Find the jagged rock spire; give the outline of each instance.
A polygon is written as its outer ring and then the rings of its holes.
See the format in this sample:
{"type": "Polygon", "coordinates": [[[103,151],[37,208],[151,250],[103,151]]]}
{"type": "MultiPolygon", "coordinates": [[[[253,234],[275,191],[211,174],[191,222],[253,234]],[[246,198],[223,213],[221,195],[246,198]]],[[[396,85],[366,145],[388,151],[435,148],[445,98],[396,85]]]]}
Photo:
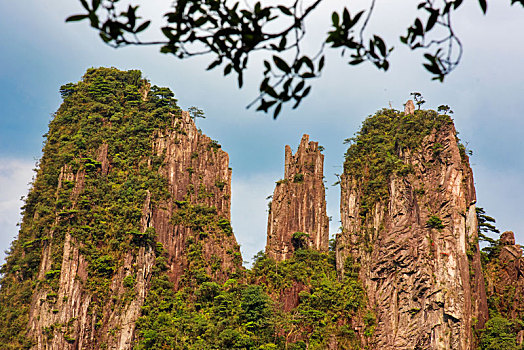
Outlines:
{"type": "Polygon", "coordinates": [[[268,229],[266,251],[268,255],[278,261],[285,260],[291,256],[297,245],[305,244],[310,247],[322,251],[328,251],[329,229],[329,220],[326,214],[325,190],[323,182],[323,158],[317,142],[309,142],[309,135],[304,134],[296,154],[293,155],[290,146],[286,145],[285,150],[285,175],[283,180],[278,181],[273,196],[268,219],[268,229]],[[308,236],[297,234],[293,240],[293,235],[298,232],[306,233],[308,236]]]}

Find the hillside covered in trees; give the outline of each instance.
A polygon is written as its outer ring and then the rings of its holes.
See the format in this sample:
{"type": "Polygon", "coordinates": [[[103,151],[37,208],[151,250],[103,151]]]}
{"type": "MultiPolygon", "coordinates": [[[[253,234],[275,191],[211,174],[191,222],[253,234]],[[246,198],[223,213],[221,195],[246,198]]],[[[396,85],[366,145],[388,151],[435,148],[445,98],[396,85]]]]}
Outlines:
{"type": "Polygon", "coordinates": [[[245,268],[231,224],[231,170],[228,156],[219,143],[201,132],[188,112],[180,110],[171,90],[149,84],[139,71],[120,71],[114,68],[90,68],[80,82],[61,86],[63,102],[51,121],[34,182],[25,202],[20,230],[0,271],[0,344],[3,349],[489,349],[520,349],[524,338],[524,263],[521,250],[510,231],[497,238],[493,219],[475,205],[476,197],[467,151],[460,142],[447,111],[383,109],[364,121],[361,130],[349,142],[341,182],[341,233],[328,242],[322,149],[305,135],[295,155],[286,147],[286,176],[277,182],[268,220],[267,252],[258,253],[250,270],[245,268]],[[481,251],[478,239],[486,241],[481,251]]]}

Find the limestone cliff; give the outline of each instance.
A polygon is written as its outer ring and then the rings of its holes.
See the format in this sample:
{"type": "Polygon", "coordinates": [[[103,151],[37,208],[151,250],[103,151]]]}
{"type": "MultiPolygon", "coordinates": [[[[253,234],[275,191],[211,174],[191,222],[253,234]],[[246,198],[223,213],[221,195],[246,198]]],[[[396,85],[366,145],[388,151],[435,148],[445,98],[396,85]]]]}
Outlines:
{"type": "Polygon", "coordinates": [[[303,135],[297,151],[293,156],[290,146],[286,145],[285,150],[285,172],[284,179],[278,181],[273,195],[268,218],[266,253],[272,258],[278,261],[285,260],[293,254],[294,245],[301,244],[320,251],[327,251],[329,238],[329,220],[326,213],[325,188],[323,182],[323,156],[319,149],[318,142],[309,141],[309,135],[303,135]]]}
{"type": "Polygon", "coordinates": [[[337,262],[339,270],[343,271],[346,259],[350,257],[360,265],[360,278],[367,290],[368,307],[375,312],[377,320],[375,331],[368,342],[372,349],[474,349],[473,328],[482,328],[487,318],[487,307],[477,239],[476,202],[472,173],[464,148],[458,143],[454,126],[450,118],[431,111],[416,111],[411,115],[391,110],[383,110],[366,120],[348,150],[341,182],[341,209],[342,231],[337,237],[337,262]]]}
{"type": "Polygon", "coordinates": [[[230,225],[231,172],[227,153],[222,150],[219,144],[200,132],[187,112],[181,112],[170,90],[149,85],[137,71],[122,72],[115,69],[90,69],[80,83],[63,85],[61,92],[65,100],[52,122],[35,182],[26,202],[20,234],[4,267],[0,299],[3,304],[0,338],[4,348],[59,349],[130,349],[134,345],[136,323],[149,290],[152,276],[166,274],[177,288],[190,275],[199,274],[209,279],[222,282],[241,268],[240,251],[230,225]]]}

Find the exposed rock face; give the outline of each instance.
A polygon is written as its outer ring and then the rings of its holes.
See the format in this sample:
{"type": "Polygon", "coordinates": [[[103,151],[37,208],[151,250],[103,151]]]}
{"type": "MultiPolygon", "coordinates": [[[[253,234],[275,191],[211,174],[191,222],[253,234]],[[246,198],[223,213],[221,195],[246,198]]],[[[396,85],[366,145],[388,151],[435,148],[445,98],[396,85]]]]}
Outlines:
{"type": "Polygon", "coordinates": [[[413,100],[408,100],[406,103],[404,113],[405,115],[409,115],[414,113],[415,109],[414,105],[413,100]]]}
{"type": "MultiPolygon", "coordinates": [[[[148,192],[142,211],[139,231],[146,232],[148,228],[155,228],[158,242],[162,243],[167,253],[170,276],[177,286],[188,266],[187,238],[202,242],[202,258],[209,263],[205,267],[207,273],[218,281],[223,281],[232,273],[241,267],[241,259],[238,245],[229,225],[230,211],[231,173],[228,156],[215,141],[200,133],[187,112],[182,112],[182,117],[174,119],[174,130],[158,134],[153,142],[154,152],[166,160],[161,172],[167,180],[171,196],[167,201],[154,205],[148,192]],[[194,207],[206,211],[216,219],[220,218],[226,234],[199,238],[190,220],[197,219],[194,212],[186,210],[184,220],[174,224],[172,218],[176,212],[194,207]]],[[[110,349],[131,349],[136,321],[139,316],[147,293],[156,257],[153,249],[149,246],[140,247],[137,254],[131,253],[124,257],[124,261],[111,279],[110,291],[116,301],[109,311],[107,305],[99,305],[85,286],[88,275],[88,265],[81,252],[82,246],[67,232],[62,252],[59,288],[56,295],[43,288],[33,295],[29,317],[30,333],[35,341],[34,349],[100,349],[103,343],[110,349]],[[130,295],[124,284],[124,279],[129,276],[134,278],[134,293],[130,295]],[[127,296],[129,302],[121,302],[127,296]],[[97,312],[104,316],[97,318],[97,312]]],[[[73,201],[82,193],[85,172],[71,173],[70,167],[64,166],[59,179],[59,188],[64,180],[74,181],[73,201]]],[[[42,280],[50,273],[54,247],[51,243],[44,250],[38,278],[42,280]]],[[[106,174],[111,170],[107,144],[103,144],[98,153],[101,173],[106,174]]]]}
{"type": "Polygon", "coordinates": [[[387,184],[388,199],[376,202],[372,207],[362,208],[364,180],[347,174],[347,168],[341,179],[341,216],[343,232],[337,236],[337,263],[340,270],[344,270],[344,260],[351,255],[361,265],[360,277],[366,287],[370,307],[377,315],[377,325],[374,335],[369,343],[373,349],[474,349],[472,334],[472,319],[477,319],[475,327],[482,328],[487,318],[487,307],[477,239],[477,223],[475,211],[475,194],[472,172],[469,166],[467,156],[459,151],[454,126],[449,122],[423,138],[422,144],[416,149],[400,149],[398,155],[409,171],[405,174],[392,174],[387,184]]]}
{"type": "Polygon", "coordinates": [[[491,307],[495,308],[500,314],[509,319],[517,319],[524,316],[524,259],[521,245],[516,245],[513,232],[507,231],[502,234],[500,240],[501,245],[500,250],[497,256],[490,260],[486,267],[487,294],[491,303],[491,307]]]}
{"type": "Polygon", "coordinates": [[[309,135],[303,135],[297,151],[293,156],[290,146],[286,145],[285,152],[285,172],[284,179],[277,182],[270,207],[268,222],[266,253],[272,258],[278,261],[284,260],[290,257],[294,250],[292,239],[294,233],[301,232],[310,235],[303,238],[309,247],[322,251],[328,251],[329,231],[329,220],[326,213],[325,188],[323,182],[323,156],[318,147],[318,142],[309,142],[309,135]]]}
{"type": "Polygon", "coordinates": [[[240,268],[242,263],[239,247],[233,234],[230,224],[231,194],[231,172],[228,155],[217,142],[198,131],[188,112],[182,112],[182,118],[175,120],[175,128],[180,131],[166,134],[159,134],[154,143],[154,149],[158,155],[165,155],[166,161],[162,171],[168,180],[171,197],[167,203],[152,211],[151,220],[148,224],[156,229],[158,240],[163,244],[169,255],[171,275],[177,285],[188,263],[185,250],[187,238],[191,237],[202,243],[202,256],[209,263],[206,267],[207,272],[215,280],[222,282],[233,272],[240,268]],[[198,218],[190,218],[206,208],[215,208],[216,212],[209,214],[219,221],[224,235],[211,235],[203,240],[194,234],[200,224],[190,221],[198,218]],[[169,221],[178,210],[183,213],[175,223],[169,221]],[[211,268],[213,262],[215,267],[211,268]]]}

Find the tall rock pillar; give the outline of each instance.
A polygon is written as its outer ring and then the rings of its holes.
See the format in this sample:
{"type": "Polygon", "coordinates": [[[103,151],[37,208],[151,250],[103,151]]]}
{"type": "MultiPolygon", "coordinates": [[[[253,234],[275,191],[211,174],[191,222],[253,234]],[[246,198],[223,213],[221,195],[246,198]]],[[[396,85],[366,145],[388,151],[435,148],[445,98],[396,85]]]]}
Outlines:
{"type": "Polygon", "coordinates": [[[366,288],[369,309],[376,314],[376,329],[368,343],[371,349],[445,349],[467,350],[476,348],[472,328],[482,328],[487,318],[487,304],[479,253],[473,176],[465,149],[458,141],[452,119],[432,111],[416,111],[410,115],[384,109],[365,121],[361,130],[348,150],[341,183],[341,209],[342,233],[337,236],[337,263],[340,270],[350,262],[360,265],[360,277],[366,288]]]}
{"type": "Polygon", "coordinates": [[[81,82],[62,85],[61,92],[64,101],[51,122],[38,172],[25,204],[20,231],[5,264],[1,269],[0,286],[0,348],[44,350],[103,349],[131,349],[141,342],[142,326],[136,321],[150,309],[155,309],[180,286],[197,287],[201,280],[223,282],[242,270],[242,258],[230,224],[231,173],[228,155],[219,144],[199,131],[188,113],[181,111],[169,89],[150,85],[138,71],[120,71],[114,68],[88,69],[81,82]]]}
{"type": "Polygon", "coordinates": [[[297,244],[306,244],[311,248],[323,251],[328,251],[329,231],[329,220],[326,213],[325,188],[323,182],[323,161],[324,157],[321,153],[317,142],[309,141],[309,135],[303,134],[297,153],[293,155],[290,146],[286,145],[285,152],[285,175],[283,180],[278,181],[273,196],[268,219],[268,224],[266,252],[270,257],[278,261],[285,260],[291,256],[297,244]],[[304,233],[308,235],[295,234],[298,232],[304,233]]]}

